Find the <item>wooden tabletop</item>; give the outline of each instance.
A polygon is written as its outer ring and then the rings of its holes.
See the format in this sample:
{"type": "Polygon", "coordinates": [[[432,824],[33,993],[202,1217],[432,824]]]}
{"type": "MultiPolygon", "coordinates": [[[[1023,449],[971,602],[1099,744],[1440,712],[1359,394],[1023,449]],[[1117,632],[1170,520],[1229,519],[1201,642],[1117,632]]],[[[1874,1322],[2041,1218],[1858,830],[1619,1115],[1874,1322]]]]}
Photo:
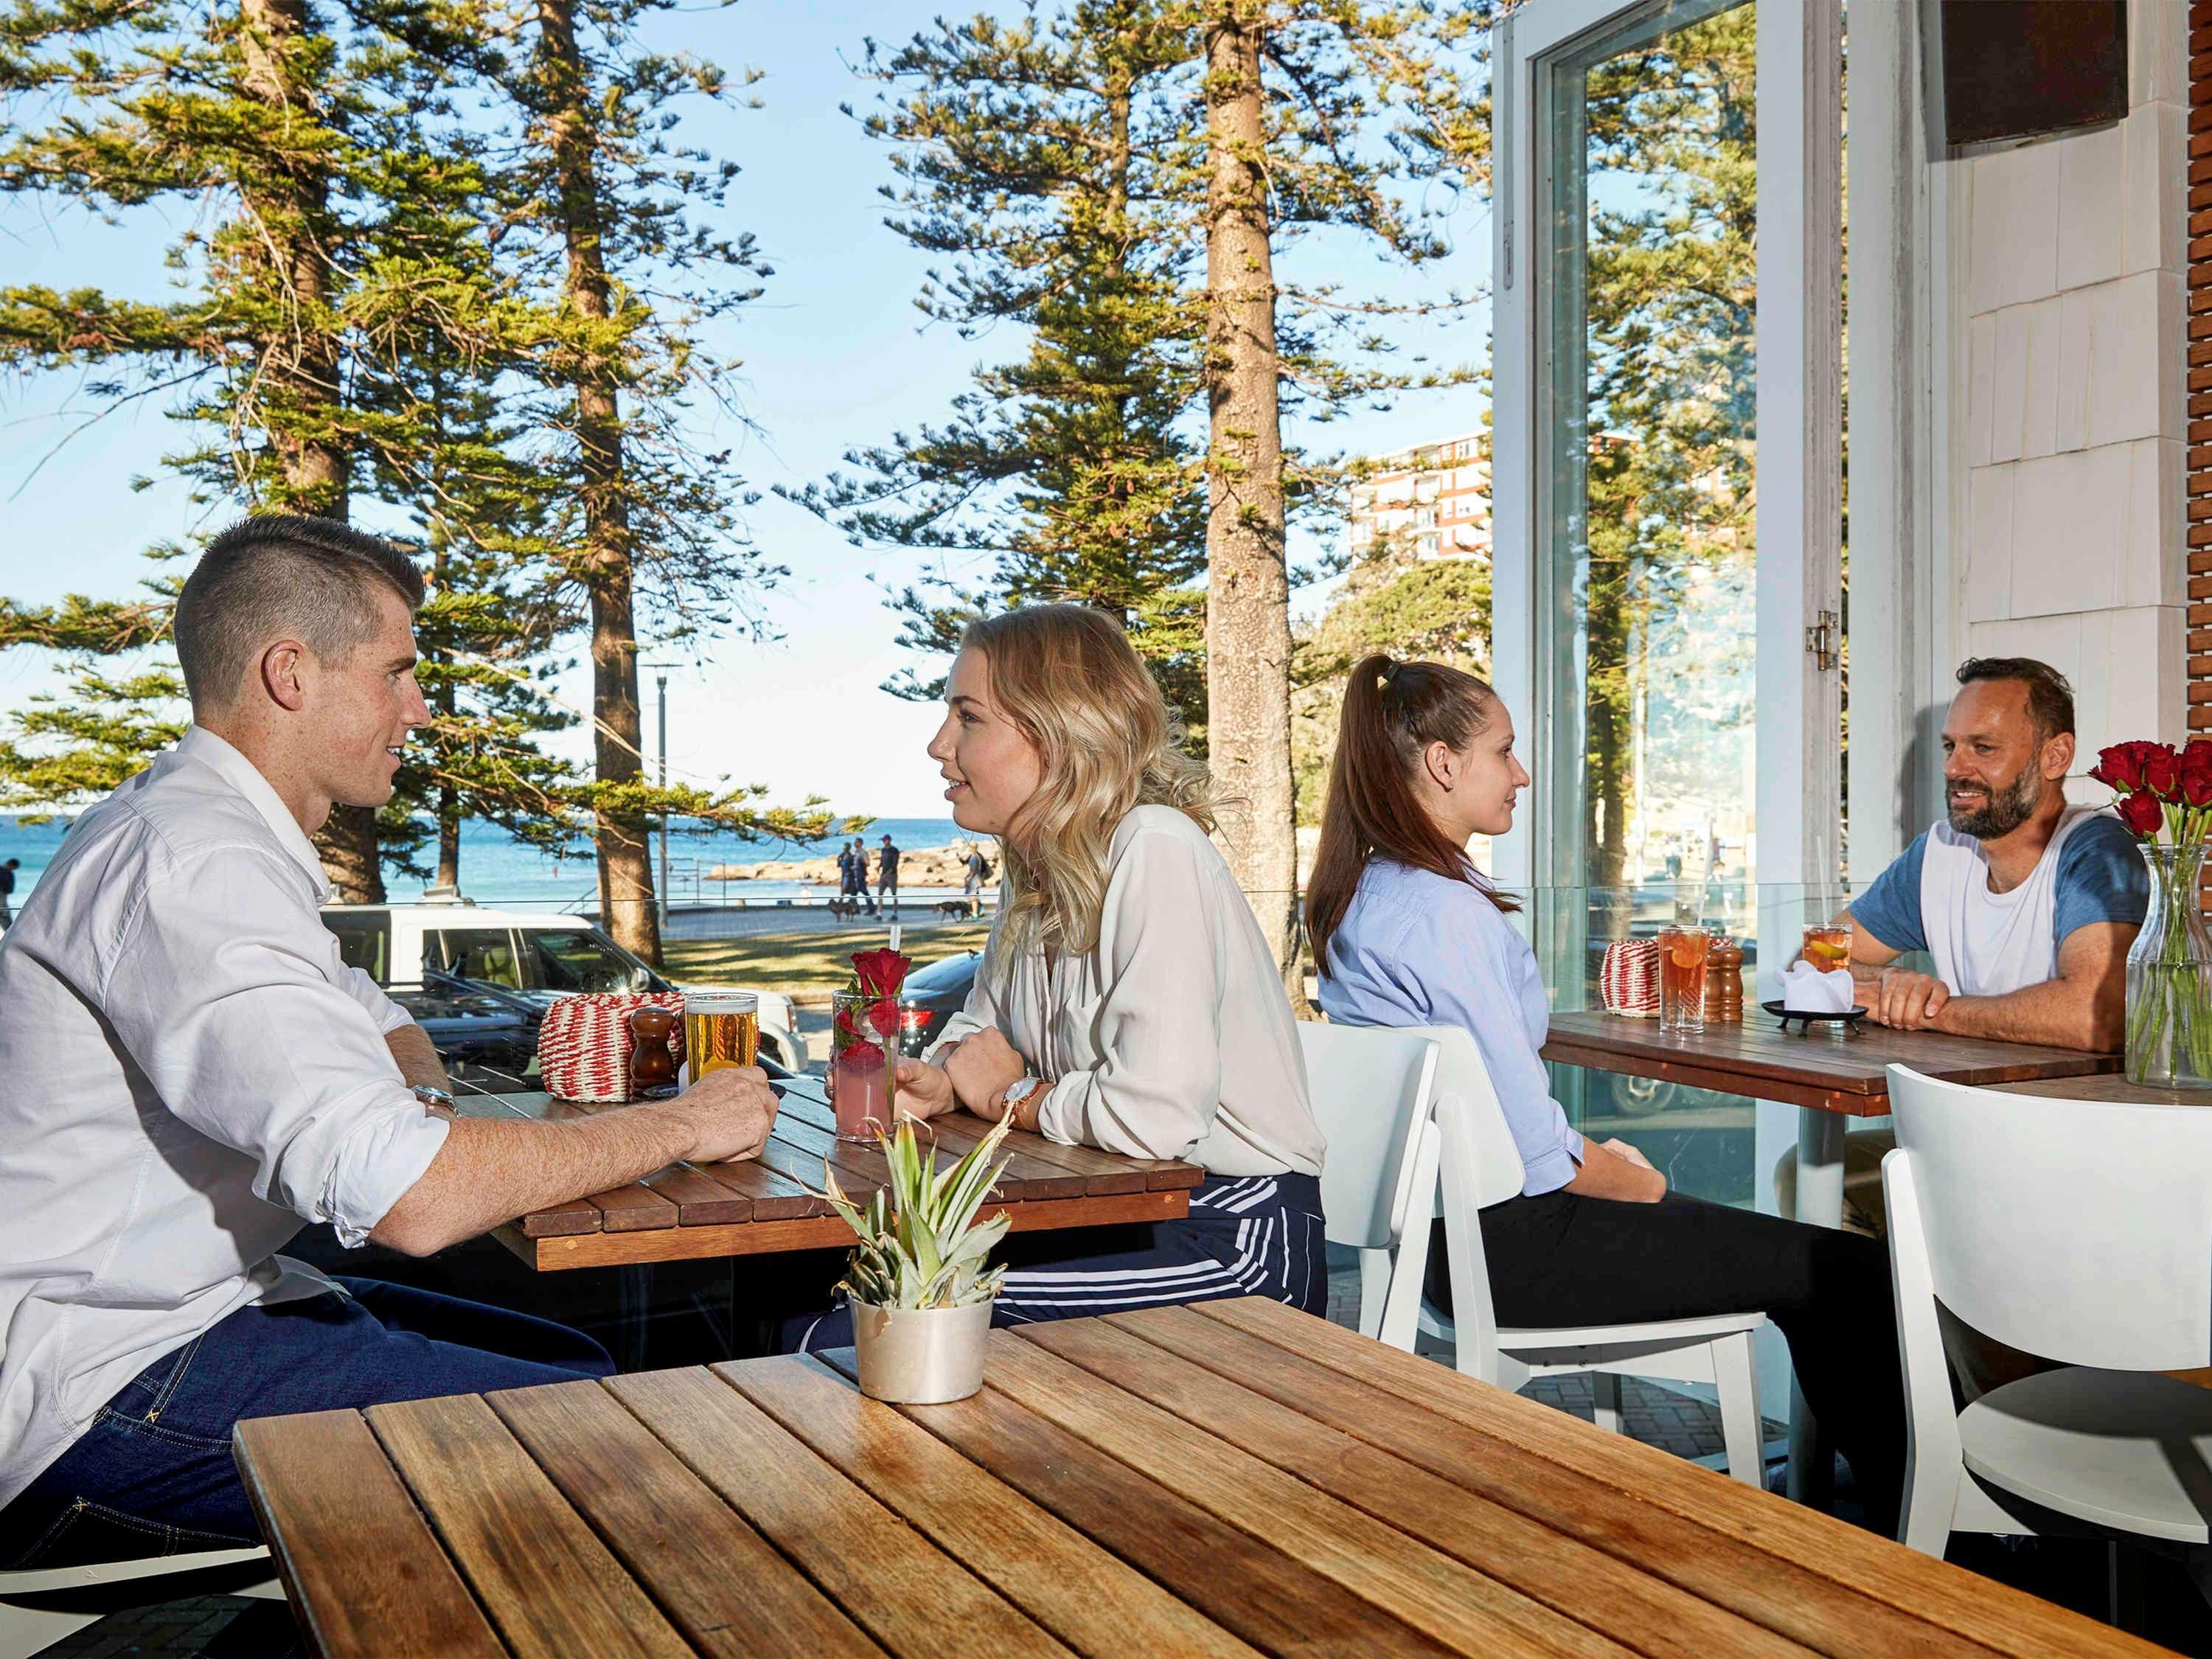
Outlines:
{"type": "MultiPolygon", "coordinates": [[[[535,1269],[558,1270],[839,1247],[852,1243],[852,1232],[820,1197],[826,1157],[844,1191],[861,1203],[888,1178],[884,1157],[876,1147],[836,1140],[832,1113],[818,1079],[794,1078],[775,1084],[782,1103],[770,1140],[757,1160],[710,1165],[678,1164],[626,1187],[528,1213],[494,1234],[535,1269]]],[[[1204,1170],[1186,1163],[1126,1158],[1091,1148],[1059,1146],[1035,1133],[1015,1131],[1003,1143],[1009,1165],[984,1214],[1010,1211],[1013,1231],[1028,1231],[1180,1218],[1188,1213],[1188,1191],[1204,1179],[1204,1170]]],[[[628,1109],[564,1103],[542,1093],[474,1096],[458,1109],[471,1115],[558,1118],[628,1109]]],[[[990,1127],[964,1113],[932,1121],[939,1166],[957,1161],[990,1127]]]]}
{"type": "Polygon", "coordinates": [[[2121,1056],[1918,1031],[1899,1031],[1863,1022],[1854,1030],[1835,1024],[1784,1032],[1771,1016],[1749,1010],[1741,1024],[1711,1024],[1700,1034],[1661,1033],[1655,1021],[1595,1012],[1555,1013],[1541,1056],[1550,1060],[1853,1115],[1880,1116],[1888,1113],[1887,1066],[1900,1062],[1937,1079],[1978,1085],[2093,1077],[2121,1070],[2121,1056]]]}
{"type": "Polygon", "coordinates": [[[1319,1653],[1508,1656],[2149,1655],[2161,1650],[2045,1602],[1280,1305],[1255,1299],[994,1332],[983,1393],[948,1407],[894,1408],[863,1399],[849,1382],[850,1354],[779,1358],[240,1423],[236,1460],[310,1649],[324,1656],[909,1656],[1319,1653]]]}
{"type": "Polygon", "coordinates": [[[2001,1092],[2118,1103],[2174,1105],[2212,1108],[2212,1090],[2179,1090],[2144,1086],[2131,1082],[2120,1072],[2094,1077],[2039,1080],[1998,1085],[2001,1092]]]}

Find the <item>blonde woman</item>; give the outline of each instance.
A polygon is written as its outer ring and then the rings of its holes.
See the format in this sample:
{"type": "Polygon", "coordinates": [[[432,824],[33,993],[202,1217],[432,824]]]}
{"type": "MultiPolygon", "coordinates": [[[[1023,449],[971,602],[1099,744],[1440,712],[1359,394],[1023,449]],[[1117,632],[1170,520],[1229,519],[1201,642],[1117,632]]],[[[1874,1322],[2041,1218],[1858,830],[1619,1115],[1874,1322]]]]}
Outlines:
{"type": "MultiPolygon", "coordinates": [[[[1084,606],[1028,606],[972,625],[950,671],[945,721],[929,747],[960,828],[1000,840],[1003,905],[968,1003],[924,1059],[899,1064],[900,1104],[916,1117],[963,1109],[993,1121],[1006,1115],[1054,1140],[1141,1158],[1186,1159],[1207,1170],[1183,1221],[1010,1237],[998,1322],[1021,1323],[1241,1295],[1266,1295],[1318,1314],[1326,1304],[1326,1272],[1318,1182],[1324,1143],[1312,1116],[1294,1021],[1259,926],[1208,833],[1213,823],[1208,775],[1176,747],[1158,689],[1115,622],[1084,606]]],[[[814,1349],[850,1341],[842,1312],[817,1322],[802,1344],[814,1349]]]]}

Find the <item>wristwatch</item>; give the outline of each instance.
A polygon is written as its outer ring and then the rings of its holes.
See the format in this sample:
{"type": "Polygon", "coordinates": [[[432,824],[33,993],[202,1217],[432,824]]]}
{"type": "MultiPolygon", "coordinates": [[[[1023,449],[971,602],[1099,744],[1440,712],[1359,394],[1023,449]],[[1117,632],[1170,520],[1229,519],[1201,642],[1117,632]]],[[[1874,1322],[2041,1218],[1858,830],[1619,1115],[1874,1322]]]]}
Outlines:
{"type": "Polygon", "coordinates": [[[1033,1075],[1025,1075],[1009,1085],[1002,1096],[1003,1102],[1009,1114],[1014,1117],[1017,1127],[1020,1127],[1019,1107],[1035,1097],[1043,1085],[1043,1080],[1033,1075]]]}
{"type": "Polygon", "coordinates": [[[455,1109],[455,1097],[448,1091],[428,1085],[414,1085],[411,1091],[418,1100],[432,1110],[452,1114],[455,1109]]]}

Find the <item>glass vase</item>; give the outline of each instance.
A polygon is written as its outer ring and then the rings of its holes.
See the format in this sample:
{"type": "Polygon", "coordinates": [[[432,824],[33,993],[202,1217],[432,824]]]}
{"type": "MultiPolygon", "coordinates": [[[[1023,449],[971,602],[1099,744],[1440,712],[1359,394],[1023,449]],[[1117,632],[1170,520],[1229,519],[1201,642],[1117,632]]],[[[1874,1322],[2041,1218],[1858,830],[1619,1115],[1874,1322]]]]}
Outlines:
{"type": "Polygon", "coordinates": [[[2141,848],[2150,873],[2149,904],[2145,921],[2129,955],[2127,970],[2125,1072],[2130,1081],[2148,1086],[2187,1089],[2212,1089],[2212,936],[2201,907],[2200,888],[2206,848],[2201,843],[2185,847],[2147,843],[2141,848]]]}

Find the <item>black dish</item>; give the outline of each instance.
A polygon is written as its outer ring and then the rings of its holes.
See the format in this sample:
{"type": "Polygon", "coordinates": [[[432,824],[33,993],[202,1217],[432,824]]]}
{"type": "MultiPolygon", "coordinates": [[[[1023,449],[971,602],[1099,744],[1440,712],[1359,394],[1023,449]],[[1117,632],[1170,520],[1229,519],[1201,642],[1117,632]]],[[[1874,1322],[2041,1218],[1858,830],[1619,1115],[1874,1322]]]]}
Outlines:
{"type": "Polygon", "coordinates": [[[1779,1018],[1782,1030],[1788,1031],[1792,1021],[1797,1022],[1802,1030],[1808,1031],[1814,1024],[1834,1023],[1844,1024],[1854,1032],[1869,1011],[1863,1006],[1855,1006],[1848,1012],[1808,1012],[1788,1009],[1780,1000],[1762,1002],[1764,1011],[1779,1018]]]}

